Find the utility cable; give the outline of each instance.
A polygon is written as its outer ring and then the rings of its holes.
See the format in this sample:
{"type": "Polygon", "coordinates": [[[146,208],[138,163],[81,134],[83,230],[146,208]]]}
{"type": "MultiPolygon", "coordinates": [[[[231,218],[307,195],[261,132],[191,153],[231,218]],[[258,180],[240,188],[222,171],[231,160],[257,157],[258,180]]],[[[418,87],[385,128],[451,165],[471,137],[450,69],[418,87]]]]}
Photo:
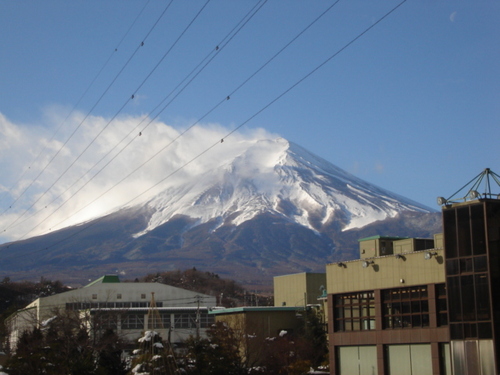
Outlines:
{"type": "MultiPolygon", "coordinates": [[[[67,121],[74,112],[83,99],[111,60],[114,55],[122,43],[144,11],[151,0],[148,0],[147,2],[136,17],[126,32],[111,53],[96,75],[94,77],[83,93],[74,105],[69,113],[56,129],[51,137],[47,143],[50,143],[55,137],[61,128],[67,121]]],[[[43,153],[47,150],[48,146],[46,145],[38,154],[24,171],[21,175],[17,180],[11,187],[8,191],[10,192],[18,185],[25,175],[31,168],[40,158],[43,153]]],[[[12,208],[26,191],[30,188],[34,181],[25,188],[21,193],[4,211],[0,213],[1,216],[8,210],[12,208]]]]}
{"type": "MultiPolygon", "coordinates": [[[[215,55],[195,74],[194,73],[200,66],[205,61],[209,58],[213,51],[211,51],[190,73],[187,77],[172,90],[151,112],[153,112],[183,83],[192,75],[194,75],[175,96],[157,115],[150,120],[146,126],[141,129],[140,135],[166,108],[201,72],[213,59],[215,55]]],[[[262,4],[257,8],[258,2],[243,18],[226,36],[215,48],[216,54],[220,52],[248,22],[260,9],[268,0],[261,0],[262,4]]],[[[98,171],[82,186],[55,210],[48,216],[40,222],[36,227],[31,229],[29,233],[34,230],[37,226],[41,224],[56,212],[89,183],[135,140],[137,136],[133,138],[98,171]]],[[[97,165],[115,150],[117,146],[123,142],[128,137],[137,130],[144,121],[144,119],[98,161],[83,175],[74,183],[58,196],[51,201],[48,206],[58,199],[81,180],[97,165]]],[[[167,145],[168,147],[193,127],[200,121],[212,112],[226,100],[226,97],[202,117],[184,131],[167,145]]],[[[120,110],[108,123],[105,127],[107,127],[124,107],[126,102],[120,110]]],[[[21,222],[21,223],[34,216],[36,212],[21,222]]],[[[39,201],[37,200],[28,210],[34,206],[39,201]]],[[[14,224],[15,222],[4,230],[4,232],[14,224]]],[[[96,137],[96,138],[102,133],[103,129],[96,137]]]]}
{"type": "MultiPolygon", "coordinates": [[[[89,206],[109,191],[118,185],[162,152],[207,116],[221,105],[221,104],[230,99],[230,96],[228,96],[220,101],[199,119],[196,121],[165,146],[157,152],[109,189],[96,198],[69,217],[58,223],[55,226],[59,225],[89,206]]],[[[254,73],[234,90],[230,93],[233,94],[241,88],[252,78],[290,45],[301,35],[315,23],[335,5],[339,2],[339,0],[328,8],[288,43],[267,61],[254,73]]],[[[37,225],[28,232],[24,234],[21,238],[25,237],[61,208],[68,201],[66,201],[48,216],[37,224],[37,225]]],[[[169,102],[153,119],[152,118],[143,130],[151,124],[154,119],[172,102],[169,102]]],[[[117,153],[98,173],[101,171],[118,155],[117,153]]],[[[129,142],[120,152],[130,144],[135,139],[131,139],[129,142]]],[[[81,187],[78,191],[73,194],[72,197],[78,193],[83,187],[81,187]]],[[[232,39],[231,37],[228,42],[232,39]]]]}
{"type": "MultiPolygon", "coordinates": [[[[144,44],[146,40],[170,6],[173,0],[171,0],[155,23],[150,29],[143,40],[136,48],[125,64],[115,76],[105,90],[87,113],[83,119],[73,131],[68,138],[34,179],[24,190],[21,195],[25,193],[44,172],[53,161],[72,138],[90,115],[125,69],[139,50],[144,44]]],[[[14,222],[9,225],[9,227],[13,225],[18,220],[42,198],[63,176],[82,154],[80,154],[77,158],[56,180],[43,194],[39,196],[37,200],[20,216],[14,222]]],[[[133,96],[126,101],[132,100],[133,96]]],[[[124,108],[126,103],[121,107],[124,108]]],[[[8,228],[7,226],[4,231],[8,228]]],[[[94,139],[92,143],[96,140],[94,139]]]]}
{"type": "MultiPolygon", "coordinates": [[[[272,105],[316,72],[358,40],[403,5],[408,0],[403,0],[386,13],[375,22],[360,33],[318,65],[308,73],[297,81],[267,104],[220,139],[185,163],[145,190],[121,206],[127,206],[178,172],[186,167],[199,158],[204,155],[217,146],[221,145],[225,139],[229,137],[272,105]]],[[[82,225],[80,229],[44,248],[33,252],[43,251],[58,245],[101,222],[107,216],[103,216],[90,222],[86,225],[82,225]]],[[[70,218],[107,193],[137,170],[134,170],[117,184],[107,190],[87,205],[76,212],[64,220],[55,225],[59,225],[70,218]]],[[[11,247],[9,245],[5,247],[11,247]]]]}
{"type": "MultiPolygon", "coordinates": [[[[4,230],[4,232],[11,226],[13,225],[42,199],[52,188],[76,163],[118,115],[135,96],[137,92],[151,76],[153,73],[172,50],[182,37],[192,25],[202,12],[211,0],[207,0],[205,3],[186,27],[167,51],[155,66],[144,79],[134,92],[131,97],[130,96],[115,114],[84,149],[73,161],[59,176],[52,184],[49,188],[34,201],[31,206],[27,208],[21,216],[20,216],[4,230]]],[[[94,106],[76,129],[75,132],[83,123],[96,106],[94,106]]],[[[155,27],[159,20],[159,18],[151,30],[155,27]]],[[[143,41],[140,46],[144,46],[144,41],[143,41]]],[[[145,39],[149,36],[149,32],[145,39]]],[[[129,61],[134,56],[133,54],[129,61]]],[[[106,93],[107,89],[103,95],[106,93]]]]}

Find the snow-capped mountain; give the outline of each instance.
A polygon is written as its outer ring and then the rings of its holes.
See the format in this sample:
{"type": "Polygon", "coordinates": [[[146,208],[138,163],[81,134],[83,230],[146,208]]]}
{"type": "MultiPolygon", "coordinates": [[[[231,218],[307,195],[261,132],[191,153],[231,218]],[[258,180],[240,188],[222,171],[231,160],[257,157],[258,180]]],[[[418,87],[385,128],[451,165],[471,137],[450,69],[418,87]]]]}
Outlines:
{"type": "Polygon", "coordinates": [[[196,177],[192,178],[193,170],[171,180],[157,193],[138,205],[126,207],[93,220],[44,235],[0,246],[0,277],[29,278],[47,276],[69,282],[77,282],[107,273],[119,273],[131,279],[155,272],[193,267],[234,279],[248,286],[271,285],[273,276],[298,272],[323,272],[326,263],[359,257],[357,239],[378,234],[400,236],[429,237],[441,230],[440,214],[422,205],[361,180],[284,138],[232,141],[223,157],[202,160],[196,167],[196,177]]]}
{"type": "Polygon", "coordinates": [[[165,223],[178,214],[197,219],[198,225],[216,219],[213,230],[222,225],[239,225],[263,213],[271,213],[315,231],[320,231],[323,226],[335,218],[342,218],[342,230],[364,227],[372,222],[394,217],[402,211],[425,212],[433,212],[430,208],[370,184],[344,171],[323,159],[316,156],[301,147],[282,138],[270,140],[259,140],[250,144],[246,142],[235,157],[212,169],[206,171],[193,181],[172,186],[151,200],[146,204],[154,211],[145,230],[135,235],[138,237],[165,223]]]}

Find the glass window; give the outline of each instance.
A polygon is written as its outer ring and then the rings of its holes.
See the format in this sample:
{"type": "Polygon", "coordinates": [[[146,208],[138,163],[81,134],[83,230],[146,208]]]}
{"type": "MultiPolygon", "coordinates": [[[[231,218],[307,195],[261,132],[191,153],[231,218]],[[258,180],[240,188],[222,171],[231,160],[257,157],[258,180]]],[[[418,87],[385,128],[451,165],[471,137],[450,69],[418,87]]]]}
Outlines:
{"type": "Polygon", "coordinates": [[[444,209],[443,212],[443,226],[445,237],[444,235],[445,243],[445,247],[446,259],[456,258],[458,256],[457,252],[456,229],[456,217],[454,209],[444,209]]]}
{"type": "Polygon", "coordinates": [[[474,272],[486,272],[487,270],[487,257],[485,256],[474,257],[474,272]]]}
{"type": "Polygon", "coordinates": [[[472,258],[461,258],[459,259],[460,267],[460,272],[461,274],[468,273],[472,273],[473,271],[473,263],[472,258]]]}
{"type": "Polygon", "coordinates": [[[448,299],[449,313],[450,322],[457,322],[462,321],[461,300],[460,277],[457,276],[453,277],[448,277],[447,280],[448,299]]]}
{"type": "Polygon", "coordinates": [[[459,324],[450,324],[450,339],[453,340],[460,340],[464,339],[463,328],[461,323],[457,323],[459,324]]]}
{"type": "Polygon", "coordinates": [[[487,274],[474,274],[475,280],[475,290],[476,304],[477,320],[490,320],[490,313],[489,290],[487,274]]]}
{"type": "Polygon", "coordinates": [[[478,323],[478,338],[483,339],[491,339],[493,331],[491,323],[487,322],[488,323],[478,323]]]}
{"type": "Polygon", "coordinates": [[[357,293],[352,293],[334,296],[335,310],[335,321],[334,330],[337,332],[344,331],[375,330],[375,308],[374,295],[373,290],[369,292],[357,293]]]}
{"type": "Polygon", "coordinates": [[[384,329],[415,328],[425,327],[429,325],[429,307],[427,286],[417,286],[405,288],[391,289],[390,293],[382,292],[383,299],[382,301],[384,329]]]}
{"type": "Polygon", "coordinates": [[[470,206],[472,237],[472,241],[473,253],[476,255],[486,254],[485,231],[484,214],[483,205],[481,204],[479,205],[474,205],[470,206]]]}
{"type": "Polygon", "coordinates": [[[126,314],[125,317],[122,322],[122,328],[125,329],[144,329],[144,315],[142,314],[136,314],[130,313],[132,314],[126,314]]]}
{"type": "Polygon", "coordinates": [[[175,328],[196,328],[196,314],[194,313],[182,313],[178,314],[175,314],[175,322],[174,324],[175,328]]]}
{"type": "Polygon", "coordinates": [[[469,205],[464,207],[459,207],[456,209],[457,213],[457,226],[458,248],[459,256],[468,256],[472,255],[471,246],[470,220],[469,215],[469,205]]]}
{"type": "Polygon", "coordinates": [[[476,320],[474,294],[474,275],[461,276],[461,285],[462,303],[463,321],[472,321],[476,320]]]}

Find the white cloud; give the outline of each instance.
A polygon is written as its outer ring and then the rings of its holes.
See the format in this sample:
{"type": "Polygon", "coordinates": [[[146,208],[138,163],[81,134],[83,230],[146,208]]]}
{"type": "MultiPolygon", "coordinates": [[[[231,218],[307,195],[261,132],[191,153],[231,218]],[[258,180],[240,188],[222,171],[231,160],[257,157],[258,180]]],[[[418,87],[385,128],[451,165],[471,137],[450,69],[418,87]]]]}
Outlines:
{"type": "Polygon", "coordinates": [[[146,121],[136,129],[143,118],[124,116],[111,122],[98,138],[89,146],[97,134],[107,125],[109,120],[101,117],[93,116],[84,121],[82,113],[75,113],[64,124],[53,140],[51,138],[63,119],[60,109],[52,108],[46,114],[43,127],[13,123],[0,114],[0,164],[3,172],[0,177],[0,209],[7,212],[0,216],[0,230],[4,235],[4,240],[16,240],[79,223],[110,212],[130,202],[143,191],[149,189],[177,169],[182,169],[140,198],[131,204],[137,204],[178,181],[195,178],[199,174],[216,165],[222,165],[227,158],[237,156],[245,143],[265,138],[276,137],[261,129],[234,133],[221,144],[220,140],[231,130],[215,123],[195,127],[175,141],[183,130],[154,121],[139,137],[139,129],[144,128],[146,121]],[[23,176],[25,169],[44,147],[45,151],[23,176]],[[183,166],[212,145],[216,146],[183,168],[183,166]],[[61,148],[71,134],[81,124],[74,136],[61,148]],[[138,171],[120,183],[115,185],[135,169],[138,171]],[[107,162],[111,163],[100,173],[95,175],[107,162]],[[32,182],[44,167],[45,169],[39,178],[32,182]],[[47,167],[49,162],[60,149],[59,153],[47,167]],[[122,150],[123,146],[130,142],[129,146],[122,150]],[[9,188],[18,181],[14,189],[9,188]],[[158,156],[146,162],[159,152],[158,156]],[[27,188],[26,194],[19,196],[27,188]],[[119,143],[121,144],[107,155],[119,143]]]}

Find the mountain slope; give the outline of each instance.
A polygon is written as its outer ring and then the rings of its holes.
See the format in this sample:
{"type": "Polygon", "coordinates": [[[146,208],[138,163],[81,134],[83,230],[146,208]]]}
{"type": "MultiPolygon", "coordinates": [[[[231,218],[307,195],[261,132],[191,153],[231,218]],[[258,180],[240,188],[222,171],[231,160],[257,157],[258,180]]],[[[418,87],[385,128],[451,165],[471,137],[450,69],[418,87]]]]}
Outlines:
{"type": "Polygon", "coordinates": [[[217,218],[219,225],[238,225],[262,213],[267,212],[280,216],[313,230],[320,230],[323,225],[331,220],[342,221],[342,229],[346,230],[363,226],[375,221],[394,216],[403,211],[432,212],[429,208],[361,180],[300,147],[281,138],[271,140],[260,140],[243,149],[237,156],[216,168],[207,171],[193,181],[172,187],[150,200],[147,205],[155,211],[145,231],[137,234],[139,236],[169,220],[176,215],[184,215],[195,218],[201,223],[217,218]]]}
{"type": "Polygon", "coordinates": [[[325,263],[357,257],[357,239],[376,234],[428,237],[440,231],[440,215],[426,207],[357,178],[292,143],[280,138],[272,140],[254,140],[235,147],[226,159],[199,174],[196,179],[177,180],[143,205],[125,208],[106,216],[85,223],[31,239],[1,246],[0,275],[21,278],[58,277],[66,281],[78,282],[112,272],[135,278],[153,272],[194,267],[233,278],[247,285],[271,285],[272,276],[303,271],[324,271],[325,263]]]}

